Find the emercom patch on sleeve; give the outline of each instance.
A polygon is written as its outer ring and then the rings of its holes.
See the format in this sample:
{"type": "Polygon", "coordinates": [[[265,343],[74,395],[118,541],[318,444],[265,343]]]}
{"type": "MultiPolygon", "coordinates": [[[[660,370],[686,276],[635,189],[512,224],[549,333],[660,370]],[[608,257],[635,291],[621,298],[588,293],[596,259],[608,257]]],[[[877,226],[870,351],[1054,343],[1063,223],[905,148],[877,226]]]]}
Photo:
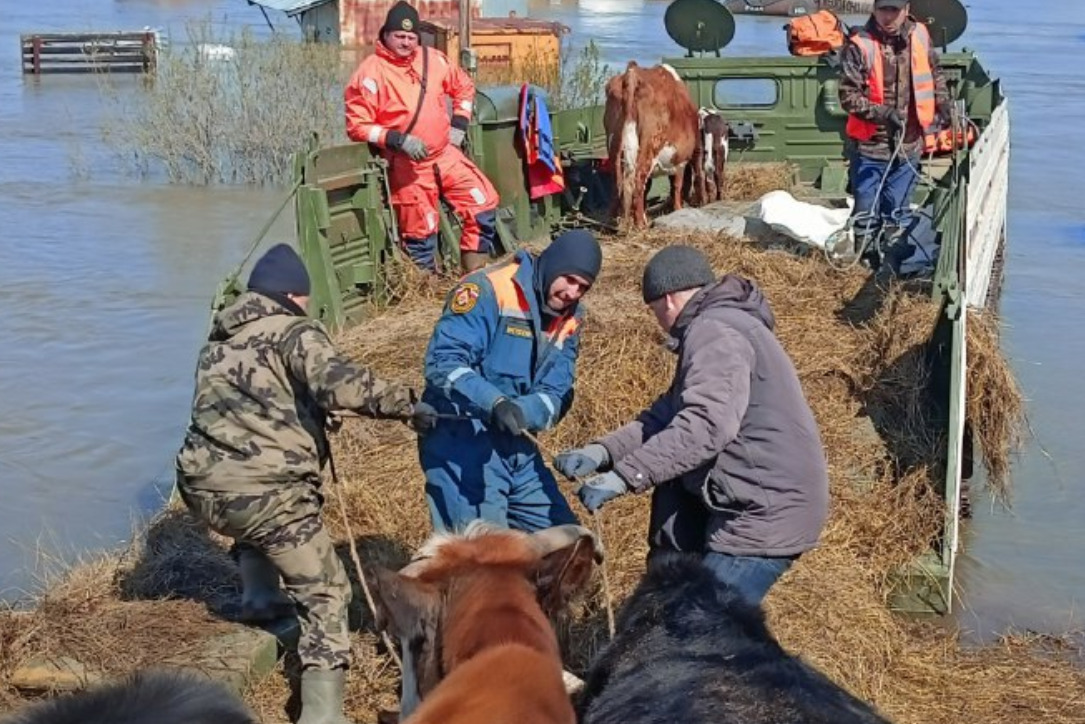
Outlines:
{"type": "Polygon", "coordinates": [[[476,305],[480,292],[480,288],[476,283],[470,282],[463,282],[453,292],[451,297],[450,308],[453,313],[458,314],[463,314],[472,310],[476,305]]]}

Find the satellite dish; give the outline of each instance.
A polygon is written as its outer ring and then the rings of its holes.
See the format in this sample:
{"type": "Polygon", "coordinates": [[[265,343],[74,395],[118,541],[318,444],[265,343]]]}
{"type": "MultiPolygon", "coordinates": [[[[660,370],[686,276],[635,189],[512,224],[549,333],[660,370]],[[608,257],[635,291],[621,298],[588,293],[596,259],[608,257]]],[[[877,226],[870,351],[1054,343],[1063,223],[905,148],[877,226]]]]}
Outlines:
{"type": "Polygon", "coordinates": [[[676,43],[687,50],[688,54],[713,52],[717,54],[733,39],[735,31],[734,17],[729,10],[715,0],[676,0],[665,11],[664,22],[667,33],[676,43]]]}
{"type": "Polygon", "coordinates": [[[943,47],[947,46],[962,36],[967,26],[967,11],[959,0],[911,0],[910,14],[928,27],[934,44],[943,47]]]}

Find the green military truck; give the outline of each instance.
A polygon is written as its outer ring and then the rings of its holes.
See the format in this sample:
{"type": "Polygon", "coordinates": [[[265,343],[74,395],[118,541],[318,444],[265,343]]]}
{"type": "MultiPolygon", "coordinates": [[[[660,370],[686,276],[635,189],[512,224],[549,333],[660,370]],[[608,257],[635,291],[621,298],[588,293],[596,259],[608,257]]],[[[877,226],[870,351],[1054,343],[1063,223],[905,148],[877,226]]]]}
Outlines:
{"type": "MultiPolygon", "coordinates": [[[[971,474],[971,445],[966,416],[967,316],[981,313],[997,301],[1005,242],[1009,144],[1009,111],[1000,82],[991,76],[974,53],[966,50],[942,53],[943,67],[956,104],[961,132],[974,131],[975,144],[923,162],[927,181],[917,186],[913,203],[933,210],[933,226],[942,239],[931,286],[942,313],[928,343],[932,389],[944,408],[944,468],[945,528],[940,540],[904,574],[896,606],[902,610],[947,612],[952,608],[954,567],[958,551],[962,484],[971,474]]],[[[788,163],[796,173],[796,198],[842,207],[848,191],[844,128],[846,116],[838,101],[839,71],[829,59],[816,57],[726,57],[718,53],[735,34],[734,17],[714,0],[677,0],[668,13],[667,32],[688,51],[686,56],[662,60],[678,72],[697,106],[721,112],[733,127],[746,131],[731,141],[743,151],[732,154],[731,170],[746,164],[788,163]]],[[[297,158],[294,193],[298,246],[313,278],[311,312],[333,330],[349,328],[362,318],[369,303],[385,289],[385,276],[399,237],[389,204],[385,162],[362,144],[324,147],[315,142],[297,158]]],[[[602,104],[551,112],[552,127],[567,181],[565,193],[529,199],[519,125],[520,86],[480,88],[476,100],[476,116],[468,135],[470,153],[501,195],[497,229],[505,252],[525,242],[542,240],[559,228],[581,225],[606,226],[609,188],[602,104]]],[[[937,44],[948,45],[964,33],[965,12],[956,0],[914,0],[913,15],[927,23],[937,44]]],[[[458,268],[458,232],[451,214],[441,216],[441,251],[447,268],[458,268]]],[[[224,283],[215,305],[220,305],[238,291],[236,276],[224,283]]],[[[666,184],[655,183],[649,194],[660,197],[666,184]]]]}

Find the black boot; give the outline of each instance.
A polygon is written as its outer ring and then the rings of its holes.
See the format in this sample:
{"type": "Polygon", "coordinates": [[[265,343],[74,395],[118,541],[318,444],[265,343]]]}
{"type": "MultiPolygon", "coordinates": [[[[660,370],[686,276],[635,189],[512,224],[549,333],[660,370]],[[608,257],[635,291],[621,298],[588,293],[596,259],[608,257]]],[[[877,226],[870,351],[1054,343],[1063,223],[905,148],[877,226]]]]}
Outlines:
{"type": "Polygon", "coordinates": [[[238,561],[242,583],[242,602],[241,619],[246,622],[255,623],[264,623],[297,616],[294,602],[281,590],[279,572],[272,562],[260,551],[246,547],[238,553],[238,561]]]}

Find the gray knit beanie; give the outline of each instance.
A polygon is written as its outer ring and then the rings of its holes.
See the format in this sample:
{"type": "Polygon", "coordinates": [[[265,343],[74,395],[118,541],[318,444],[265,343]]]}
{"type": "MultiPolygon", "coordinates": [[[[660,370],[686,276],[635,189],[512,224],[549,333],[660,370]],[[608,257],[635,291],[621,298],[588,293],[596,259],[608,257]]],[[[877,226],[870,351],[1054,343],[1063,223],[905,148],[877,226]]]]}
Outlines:
{"type": "Polygon", "coordinates": [[[676,245],[663,248],[648,261],[643,274],[642,290],[645,303],[650,303],[670,293],[709,285],[716,281],[716,276],[708,260],[700,250],[686,245],[676,245]]]}

